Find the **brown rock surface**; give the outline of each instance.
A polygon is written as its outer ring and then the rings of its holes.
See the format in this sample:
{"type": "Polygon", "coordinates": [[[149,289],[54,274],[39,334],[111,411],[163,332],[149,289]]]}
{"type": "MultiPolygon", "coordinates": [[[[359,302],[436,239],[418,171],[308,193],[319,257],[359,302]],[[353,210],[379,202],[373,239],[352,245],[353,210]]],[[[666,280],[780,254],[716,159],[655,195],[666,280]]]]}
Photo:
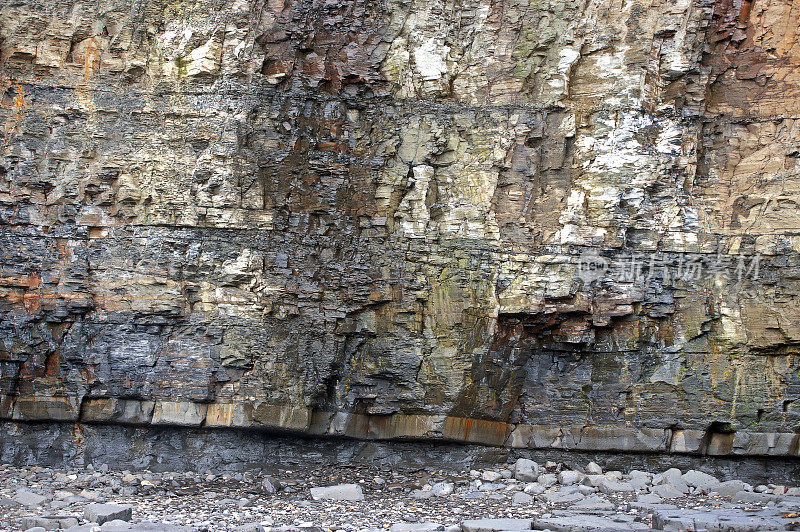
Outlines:
{"type": "Polygon", "coordinates": [[[791,1],[593,1],[466,0],[462,2],[274,0],[46,2],[28,1],[0,6],[0,419],[72,421],[275,429],[366,438],[421,438],[561,449],[797,455],[800,424],[800,125],[799,9],[791,1]]]}

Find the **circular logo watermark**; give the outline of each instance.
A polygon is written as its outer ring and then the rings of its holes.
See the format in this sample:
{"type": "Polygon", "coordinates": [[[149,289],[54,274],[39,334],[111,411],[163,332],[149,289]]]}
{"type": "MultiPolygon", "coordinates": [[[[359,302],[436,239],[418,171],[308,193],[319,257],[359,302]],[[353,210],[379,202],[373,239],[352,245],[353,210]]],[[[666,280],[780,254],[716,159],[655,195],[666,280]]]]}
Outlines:
{"type": "Polygon", "coordinates": [[[610,271],[610,260],[593,253],[587,253],[579,256],[577,274],[580,279],[586,284],[607,276],[610,271]]]}

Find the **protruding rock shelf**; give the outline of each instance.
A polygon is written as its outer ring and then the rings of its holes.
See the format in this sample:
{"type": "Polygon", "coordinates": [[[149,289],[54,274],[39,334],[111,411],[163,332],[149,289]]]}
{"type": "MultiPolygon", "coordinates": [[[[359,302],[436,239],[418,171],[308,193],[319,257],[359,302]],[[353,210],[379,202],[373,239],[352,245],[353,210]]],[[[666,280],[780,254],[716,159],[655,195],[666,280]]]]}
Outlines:
{"type": "Polygon", "coordinates": [[[552,449],[584,451],[651,453],[678,453],[719,456],[767,456],[799,458],[800,433],[730,433],[677,429],[633,428],[614,426],[555,427],[544,425],[514,424],[468,418],[424,415],[375,415],[322,412],[256,403],[205,403],[96,399],[83,400],[64,398],[33,400],[25,397],[17,408],[12,398],[5,398],[13,414],[0,419],[27,422],[59,420],[87,423],[160,426],[246,429],[316,436],[331,436],[370,440],[435,441],[509,447],[517,449],[552,449]]]}

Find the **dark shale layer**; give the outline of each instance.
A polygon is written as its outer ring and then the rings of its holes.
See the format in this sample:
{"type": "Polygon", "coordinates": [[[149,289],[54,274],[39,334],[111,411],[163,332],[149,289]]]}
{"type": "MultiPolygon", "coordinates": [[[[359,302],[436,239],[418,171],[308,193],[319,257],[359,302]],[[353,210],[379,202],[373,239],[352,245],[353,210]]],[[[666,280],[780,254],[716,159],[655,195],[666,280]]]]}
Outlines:
{"type": "Polygon", "coordinates": [[[129,435],[174,466],[190,463],[182,455],[208,439],[259,446],[260,436],[205,428],[276,430],[299,435],[480,444],[541,452],[632,452],[647,455],[798,457],[800,450],[800,20],[790,1],[526,0],[403,1],[395,0],[103,0],[96,2],[26,0],[0,3],[0,409],[4,461],[65,457],[75,441],[87,441],[86,453],[113,453],[129,435]]]}
{"type": "Polygon", "coordinates": [[[592,460],[608,470],[627,471],[634,470],[659,471],[674,467],[701,470],[724,480],[743,480],[754,485],[770,483],[796,483],[800,475],[800,461],[776,457],[717,457],[697,455],[660,453],[623,453],[615,452],[512,449],[492,446],[400,441],[368,441],[336,437],[322,438],[284,434],[246,429],[215,429],[58,423],[2,422],[0,426],[0,462],[29,466],[78,467],[107,465],[114,470],[186,471],[207,472],[260,471],[275,475],[280,468],[315,470],[360,464],[395,471],[431,470],[457,472],[513,463],[519,457],[531,458],[542,464],[549,460],[579,469],[592,460]]]}

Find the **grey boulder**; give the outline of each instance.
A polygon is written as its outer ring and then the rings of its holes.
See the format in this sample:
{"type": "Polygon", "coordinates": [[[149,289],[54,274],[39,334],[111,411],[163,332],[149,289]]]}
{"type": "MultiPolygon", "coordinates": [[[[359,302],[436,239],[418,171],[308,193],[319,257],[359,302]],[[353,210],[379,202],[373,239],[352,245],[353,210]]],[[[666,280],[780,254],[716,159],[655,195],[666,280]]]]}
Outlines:
{"type": "Polygon", "coordinates": [[[656,476],[653,479],[653,485],[668,485],[684,494],[689,492],[689,487],[683,478],[683,476],[680,470],[676,468],[672,468],[656,476]]]}
{"type": "Polygon", "coordinates": [[[651,493],[653,493],[664,499],[671,499],[683,497],[684,493],[671,485],[667,484],[659,484],[661,485],[652,486],[650,489],[651,493]]]}
{"type": "Polygon", "coordinates": [[[647,494],[642,494],[638,495],[637,500],[638,503],[653,504],[659,504],[662,502],[662,498],[658,495],[654,493],[649,493],[647,494]]]}
{"type": "Polygon", "coordinates": [[[522,482],[533,482],[537,480],[540,470],[539,466],[535,461],[523,458],[519,458],[515,463],[514,472],[514,478],[522,482]]]}
{"type": "Polygon", "coordinates": [[[363,500],[364,496],[362,488],[356,484],[341,484],[337,485],[324,487],[317,487],[311,488],[311,495],[314,500],[343,500],[352,501],[363,500]]]}
{"type": "Polygon", "coordinates": [[[598,486],[599,491],[603,493],[608,494],[619,492],[631,492],[636,491],[634,487],[630,484],[626,482],[619,481],[611,479],[606,479],[604,478],[598,482],[598,486]]]}
{"type": "Polygon", "coordinates": [[[125,521],[129,521],[132,516],[132,507],[113,504],[94,504],[89,504],[84,511],[84,516],[88,521],[102,525],[108,521],[118,520],[125,521]]]}
{"type": "Polygon", "coordinates": [[[603,473],[601,466],[600,466],[596,463],[592,461],[593,462],[588,463],[585,469],[586,473],[592,475],[599,475],[603,473]]]}
{"type": "Polygon", "coordinates": [[[534,497],[526,493],[522,492],[516,492],[513,496],[512,500],[512,504],[515,506],[526,505],[531,504],[535,501],[534,497]]]}
{"type": "Polygon", "coordinates": [[[560,484],[564,485],[568,485],[575,484],[580,482],[584,479],[585,475],[577,471],[567,470],[568,471],[563,471],[558,474],[558,480],[560,484]]]}
{"type": "Polygon", "coordinates": [[[572,503],[584,499],[585,496],[577,490],[563,489],[555,492],[543,493],[537,496],[540,499],[551,504],[568,503],[572,503]]]}
{"type": "Polygon", "coordinates": [[[262,488],[265,492],[269,494],[274,494],[281,489],[280,483],[270,476],[266,476],[262,478],[261,483],[262,488]]]}
{"type": "Polygon", "coordinates": [[[538,476],[537,482],[543,486],[547,487],[555,484],[558,482],[558,478],[555,474],[550,473],[544,474],[538,476]]]}
{"type": "Polygon", "coordinates": [[[764,504],[777,499],[780,497],[771,494],[741,491],[732,496],[732,502],[743,503],[755,503],[764,504]]]}
{"type": "Polygon", "coordinates": [[[13,501],[25,506],[29,507],[33,507],[38,506],[42,504],[48,500],[48,498],[44,496],[40,495],[24,489],[20,489],[13,498],[13,501]]]}
{"type": "Polygon", "coordinates": [[[732,480],[730,481],[722,482],[714,487],[713,491],[717,493],[721,496],[732,496],[742,491],[752,491],[752,486],[740,480],[732,480]]]}
{"type": "Polygon", "coordinates": [[[615,505],[605,498],[597,495],[593,495],[585,498],[585,499],[577,501],[570,506],[571,509],[574,509],[588,511],[609,511],[614,509],[615,505]]]}
{"type": "Polygon", "coordinates": [[[690,470],[681,476],[683,480],[689,486],[697,488],[706,493],[715,489],[721,483],[718,479],[706,473],[695,470],[690,470]]]}
{"type": "Polygon", "coordinates": [[[440,497],[446,496],[452,494],[454,490],[454,486],[452,483],[444,482],[440,482],[433,485],[431,489],[431,493],[435,496],[440,497]]]}
{"type": "Polygon", "coordinates": [[[28,530],[36,528],[41,528],[45,530],[56,530],[64,528],[69,528],[77,525],[78,521],[76,518],[68,516],[43,516],[39,517],[23,517],[21,520],[22,529],[27,531],[28,530]]]}

